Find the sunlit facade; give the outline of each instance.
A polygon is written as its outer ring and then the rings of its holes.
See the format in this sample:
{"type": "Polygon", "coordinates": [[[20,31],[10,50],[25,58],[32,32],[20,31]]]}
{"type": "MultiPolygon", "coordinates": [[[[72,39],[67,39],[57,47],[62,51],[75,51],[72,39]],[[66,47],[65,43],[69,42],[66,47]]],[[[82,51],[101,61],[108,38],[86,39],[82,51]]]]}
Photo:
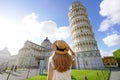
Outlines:
{"type": "Polygon", "coordinates": [[[19,52],[17,60],[16,65],[23,68],[26,67],[24,68],[29,67],[35,67],[39,66],[40,60],[44,60],[44,68],[47,69],[48,60],[50,55],[52,54],[51,44],[52,46],[52,44],[48,39],[47,37],[41,44],[41,45],[36,44],[30,41],[26,41],[24,44],[23,48],[20,49],[19,52]]]}
{"type": "Polygon", "coordinates": [[[89,20],[85,7],[82,5],[80,1],[76,1],[72,3],[69,8],[69,14],[68,12],[69,20],[70,28],[72,37],[72,41],[73,49],[76,54],[75,65],[76,63],[76,68],[79,69],[97,69],[104,68],[104,67],[101,57],[99,49],[98,51],[97,43],[94,37],[94,33],[92,31],[92,27],[89,20]]]}

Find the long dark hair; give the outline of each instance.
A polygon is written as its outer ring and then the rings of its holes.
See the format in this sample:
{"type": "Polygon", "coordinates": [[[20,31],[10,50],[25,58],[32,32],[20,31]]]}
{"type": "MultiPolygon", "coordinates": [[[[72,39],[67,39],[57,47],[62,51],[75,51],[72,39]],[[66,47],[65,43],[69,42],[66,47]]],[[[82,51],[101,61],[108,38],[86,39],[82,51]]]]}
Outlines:
{"type": "Polygon", "coordinates": [[[52,57],[54,64],[54,69],[60,72],[63,72],[69,70],[72,65],[73,60],[70,54],[66,53],[67,54],[61,54],[53,53],[52,57]]]}

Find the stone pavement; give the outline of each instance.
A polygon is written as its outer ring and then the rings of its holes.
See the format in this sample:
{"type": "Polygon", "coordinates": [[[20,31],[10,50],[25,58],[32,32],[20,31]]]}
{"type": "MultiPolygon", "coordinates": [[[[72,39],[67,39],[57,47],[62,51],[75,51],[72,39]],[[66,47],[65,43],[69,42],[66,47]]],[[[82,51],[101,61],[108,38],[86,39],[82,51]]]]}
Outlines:
{"type": "MultiPolygon", "coordinates": [[[[38,75],[38,70],[36,69],[31,69],[28,75],[28,71],[30,70],[27,69],[25,70],[21,70],[14,72],[10,75],[8,80],[24,80],[28,77],[32,77],[33,76],[38,75]]],[[[1,75],[0,73],[0,80],[7,80],[7,78],[9,73],[5,72],[4,71],[1,75]]]]}
{"type": "Polygon", "coordinates": [[[112,70],[111,72],[110,79],[108,80],[120,80],[120,70],[112,70]]]}

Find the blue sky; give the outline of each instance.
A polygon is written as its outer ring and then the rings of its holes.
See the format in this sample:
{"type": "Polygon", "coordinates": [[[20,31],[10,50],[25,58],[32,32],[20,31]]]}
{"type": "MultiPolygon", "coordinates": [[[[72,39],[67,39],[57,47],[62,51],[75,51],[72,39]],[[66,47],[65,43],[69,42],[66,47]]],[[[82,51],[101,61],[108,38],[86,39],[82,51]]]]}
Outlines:
{"type": "MultiPolygon", "coordinates": [[[[66,40],[72,47],[70,34],[69,30],[69,26],[68,15],[69,7],[72,3],[73,2],[77,0],[74,0],[0,0],[0,46],[1,44],[0,49],[1,51],[4,47],[8,47],[8,49],[12,55],[18,54],[18,51],[23,45],[26,40],[29,40],[35,43],[39,44],[47,37],[49,38],[51,42],[52,42],[57,39],[62,39],[66,40]]],[[[115,50],[120,48],[120,28],[119,30],[120,24],[120,10],[119,3],[120,5],[120,0],[93,0],[95,1],[87,0],[78,0],[78,1],[82,2],[82,3],[86,8],[90,22],[91,22],[92,28],[95,35],[95,38],[97,42],[99,50],[100,50],[102,56],[109,56],[113,54],[111,53],[115,50]]]]}

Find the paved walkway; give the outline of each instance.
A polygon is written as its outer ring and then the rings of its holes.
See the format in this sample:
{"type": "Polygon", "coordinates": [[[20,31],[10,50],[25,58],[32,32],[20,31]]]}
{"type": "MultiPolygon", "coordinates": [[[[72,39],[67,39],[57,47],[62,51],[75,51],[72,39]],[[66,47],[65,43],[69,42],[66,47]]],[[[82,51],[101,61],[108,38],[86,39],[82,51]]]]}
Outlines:
{"type": "MultiPolygon", "coordinates": [[[[38,70],[36,69],[31,69],[28,75],[28,71],[30,70],[27,69],[25,70],[21,70],[14,72],[10,75],[8,80],[24,80],[28,77],[32,77],[33,76],[38,75],[38,70]]],[[[111,72],[110,79],[108,80],[120,80],[120,70],[112,70],[111,72]]],[[[0,80],[7,80],[8,74],[10,73],[4,73],[0,74],[0,80]]]]}
{"type": "MultiPolygon", "coordinates": [[[[34,69],[30,70],[29,74],[28,73],[29,70],[27,69],[25,70],[21,70],[14,72],[10,75],[8,80],[24,80],[28,77],[31,77],[37,75],[37,71],[39,70],[34,69]]],[[[7,80],[7,78],[9,74],[10,73],[5,72],[1,74],[0,75],[0,80],[7,80]]]]}
{"type": "Polygon", "coordinates": [[[120,80],[120,70],[112,70],[111,72],[110,79],[108,80],[120,80]]]}

